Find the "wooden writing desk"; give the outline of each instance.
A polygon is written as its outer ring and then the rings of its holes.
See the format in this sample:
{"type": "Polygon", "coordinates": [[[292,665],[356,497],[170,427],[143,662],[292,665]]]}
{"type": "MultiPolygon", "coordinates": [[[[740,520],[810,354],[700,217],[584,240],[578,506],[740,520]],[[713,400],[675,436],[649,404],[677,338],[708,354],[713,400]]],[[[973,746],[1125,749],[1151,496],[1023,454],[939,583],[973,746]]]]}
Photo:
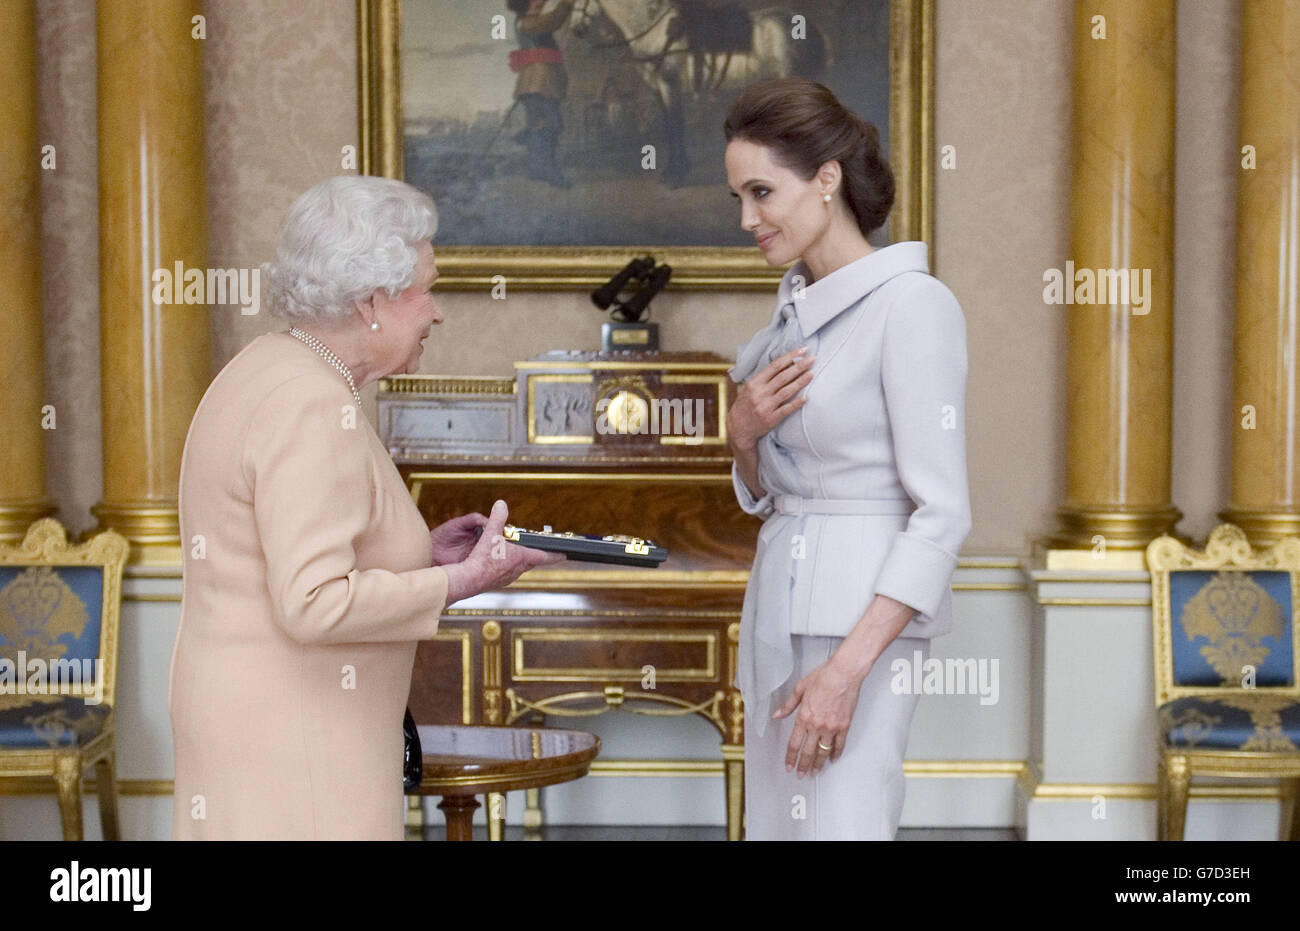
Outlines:
{"type": "Polygon", "coordinates": [[[510,523],[530,529],[639,535],[668,548],[670,558],[657,570],[569,562],[529,573],[509,588],[462,601],[444,613],[437,639],[420,644],[409,704],[418,724],[519,724],[539,716],[571,718],[618,709],[656,716],[667,728],[676,717],[699,714],[716,727],[722,740],[729,839],[742,837],[744,728],[741,695],[733,686],[743,593],[760,522],[739,509],[733,494],[724,418],[732,397],[728,361],[710,353],[551,353],[519,364],[511,377],[401,376],[380,381],[379,431],[430,527],[466,511],[488,512],[498,497],[510,504],[510,523]],[[695,438],[680,432],[691,424],[678,416],[688,403],[703,419],[695,438]],[[634,432],[659,413],[660,434],[634,432]]]}

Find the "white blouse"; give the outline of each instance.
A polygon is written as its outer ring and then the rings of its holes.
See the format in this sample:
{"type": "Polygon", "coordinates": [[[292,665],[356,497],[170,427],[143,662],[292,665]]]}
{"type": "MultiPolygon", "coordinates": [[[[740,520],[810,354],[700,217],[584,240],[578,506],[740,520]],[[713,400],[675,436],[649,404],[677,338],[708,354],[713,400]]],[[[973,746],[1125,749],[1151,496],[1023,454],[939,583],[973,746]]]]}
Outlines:
{"type": "Polygon", "coordinates": [[[733,485],[742,509],[765,519],[744,600],[737,684],[760,736],[771,714],[770,697],[789,677],[793,668],[791,634],[847,637],[878,593],[894,598],[917,611],[899,636],[929,638],[951,630],[951,579],[971,523],[966,467],[965,394],[967,371],[965,319],[953,292],[928,273],[928,247],[924,242],[907,241],[880,248],[809,285],[810,271],[799,261],[783,277],[772,322],[739,350],[731,376],[738,384],[762,369],[771,359],[802,345],[815,357],[805,405],[758,441],[758,468],[765,495],[756,500],[733,466],[733,485]]]}

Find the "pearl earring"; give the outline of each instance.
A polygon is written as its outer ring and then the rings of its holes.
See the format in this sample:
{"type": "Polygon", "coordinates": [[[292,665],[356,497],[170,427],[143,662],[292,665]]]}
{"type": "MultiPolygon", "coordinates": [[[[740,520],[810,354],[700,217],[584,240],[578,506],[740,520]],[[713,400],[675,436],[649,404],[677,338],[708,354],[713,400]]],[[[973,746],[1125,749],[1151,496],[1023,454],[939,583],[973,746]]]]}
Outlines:
{"type": "Polygon", "coordinates": [[[823,193],[823,201],[829,204],[833,196],[829,193],[823,193]]]}
{"type": "Polygon", "coordinates": [[[377,331],[379,328],[379,324],[377,320],[370,323],[370,329],[373,331],[377,331]]]}

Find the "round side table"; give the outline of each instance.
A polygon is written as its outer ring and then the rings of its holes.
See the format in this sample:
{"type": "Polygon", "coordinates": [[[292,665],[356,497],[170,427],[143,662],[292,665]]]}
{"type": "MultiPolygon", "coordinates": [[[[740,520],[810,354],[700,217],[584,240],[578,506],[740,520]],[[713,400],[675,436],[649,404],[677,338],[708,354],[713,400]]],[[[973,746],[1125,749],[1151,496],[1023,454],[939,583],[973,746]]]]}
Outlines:
{"type": "Polygon", "coordinates": [[[422,779],[419,788],[410,794],[442,796],[438,806],[446,816],[446,840],[472,840],[472,813],[481,805],[475,796],[541,787],[578,779],[585,775],[600,749],[600,738],[586,732],[562,729],[468,725],[423,725],[418,727],[422,756],[422,779]]]}

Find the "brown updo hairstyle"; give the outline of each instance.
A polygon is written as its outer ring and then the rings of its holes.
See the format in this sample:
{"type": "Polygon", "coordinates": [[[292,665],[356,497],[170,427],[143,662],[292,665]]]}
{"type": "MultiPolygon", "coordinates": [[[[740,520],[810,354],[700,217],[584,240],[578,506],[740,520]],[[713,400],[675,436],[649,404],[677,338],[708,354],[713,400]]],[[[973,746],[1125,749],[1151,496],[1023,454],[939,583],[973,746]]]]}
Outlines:
{"type": "Polygon", "coordinates": [[[733,104],[723,125],[727,142],[740,138],[772,148],[776,162],[809,181],[824,163],[834,160],[842,165],[842,193],[864,237],[884,224],[895,200],[894,174],[880,153],[878,129],[843,106],[826,86],[806,78],[786,77],[749,87],[733,104]]]}

